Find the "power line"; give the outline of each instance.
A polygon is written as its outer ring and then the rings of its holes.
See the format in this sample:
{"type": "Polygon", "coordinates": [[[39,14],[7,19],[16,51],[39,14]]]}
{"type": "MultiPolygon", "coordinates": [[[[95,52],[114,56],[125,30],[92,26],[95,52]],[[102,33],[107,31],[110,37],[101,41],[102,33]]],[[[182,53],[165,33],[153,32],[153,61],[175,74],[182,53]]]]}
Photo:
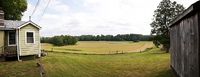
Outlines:
{"type": "Polygon", "coordinates": [[[38,0],[34,10],[32,14],[31,13],[31,17],[35,12],[35,10],[36,10],[38,5],[40,1],[41,0],[38,0]]]}
{"type": "Polygon", "coordinates": [[[51,0],[49,0],[49,1],[43,13],[38,22],[39,23],[41,19],[47,8],[51,0]]]}

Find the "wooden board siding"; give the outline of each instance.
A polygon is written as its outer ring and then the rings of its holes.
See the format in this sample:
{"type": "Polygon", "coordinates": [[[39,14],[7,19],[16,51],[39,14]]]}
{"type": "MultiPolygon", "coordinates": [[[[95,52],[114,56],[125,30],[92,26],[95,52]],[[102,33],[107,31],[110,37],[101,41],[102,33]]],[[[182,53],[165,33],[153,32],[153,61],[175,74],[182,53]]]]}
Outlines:
{"type": "Polygon", "coordinates": [[[171,49],[170,62],[171,68],[175,71],[176,75],[180,76],[181,77],[200,77],[200,66],[199,68],[200,64],[199,62],[200,60],[199,54],[200,55],[199,50],[200,38],[200,1],[197,1],[197,2],[193,4],[187,9],[179,16],[173,21],[169,24],[170,30],[170,51],[171,49]]]}
{"type": "Polygon", "coordinates": [[[172,67],[176,72],[179,76],[184,77],[199,77],[199,27],[200,29],[199,25],[200,19],[199,21],[200,15],[199,17],[200,13],[196,13],[196,14],[191,15],[186,18],[183,19],[179,22],[175,24],[170,29],[170,48],[171,52],[170,61],[172,63],[170,63],[172,67]]]}
{"type": "Polygon", "coordinates": [[[39,46],[40,42],[39,37],[40,39],[39,34],[39,29],[30,24],[29,24],[25,26],[20,29],[20,34],[19,32],[20,37],[19,35],[20,45],[20,56],[33,55],[38,55],[39,53],[39,46]],[[27,31],[34,31],[35,33],[35,38],[34,36],[35,40],[35,44],[26,44],[25,41],[26,41],[25,38],[25,32],[27,31]]]}
{"type": "MultiPolygon", "coordinates": [[[[4,46],[4,31],[0,31],[0,47],[4,46]]],[[[5,51],[0,48],[0,54],[3,52],[1,51],[5,51]]]]}

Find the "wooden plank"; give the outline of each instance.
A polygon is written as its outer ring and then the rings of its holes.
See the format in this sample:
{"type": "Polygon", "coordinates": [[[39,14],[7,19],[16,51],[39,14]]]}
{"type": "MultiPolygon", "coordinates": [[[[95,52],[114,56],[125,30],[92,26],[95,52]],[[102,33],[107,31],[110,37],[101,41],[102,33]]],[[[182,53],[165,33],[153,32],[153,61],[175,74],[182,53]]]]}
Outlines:
{"type": "Polygon", "coordinates": [[[190,67],[189,72],[190,72],[190,76],[193,77],[194,77],[195,72],[194,69],[194,26],[193,21],[193,17],[194,16],[190,17],[189,22],[190,26],[190,30],[189,34],[190,38],[190,45],[189,43],[190,48],[189,57],[190,61],[189,59],[190,63],[189,61],[190,65],[189,63],[190,67]]]}
{"type": "Polygon", "coordinates": [[[194,17],[195,33],[197,33],[195,39],[196,41],[194,47],[195,45],[195,53],[194,51],[195,54],[194,61],[196,61],[194,64],[194,71],[196,71],[195,77],[199,77],[200,75],[199,71],[200,73],[199,69],[200,71],[199,67],[200,69],[199,65],[200,67],[199,61],[200,59],[199,56],[200,58],[199,54],[200,56],[199,50],[200,46],[199,48],[200,44],[199,46],[200,42],[199,40],[200,38],[199,39],[200,34],[199,31],[200,33],[200,26],[199,28],[200,24],[200,12],[197,12],[197,13],[194,17]]]}
{"type": "Polygon", "coordinates": [[[170,30],[170,51],[171,49],[170,56],[170,64],[173,69],[173,57],[174,53],[173,55],[174,50],[172,49],[174,49],[173,44],[173,36],[174,28],[173,26],[170,30]]]}
{"type": "MultiPolygon", "coordinates": [[[[191,66],[193,59],[192,61],[192,56],[191,49],[192,51],[191,46],[191,39],[192,41],[191,37],[192,39],[191,34],[191,17],[188,17],[187,20],[187,24],[188,28],[187,31],[187,35],[188,39],[187,37],[188,43],[188,52],[187,50],[188,54],[188,76],[191,76],[191,71],[190,73],[191,69],[192,65],[191,66]]],[[[192,75],[192,77],[193,77],[193,76],[192,75]]]]}
{"type": "Polygon", "coordinates": [[[171,53],[170,51],[171,55],[171,65],[175,70],[174,65],[174,59],[175,61],[174,56],[174,51],[175,53],[174,46],[174,35],[175,27],[171,28],[170,34],[171,38],[170,36],[171,39],[170,40],[171,44],[170,42],[171,46],[170,45],[171,49],[171,53]]]}
{"type": "Polygon", "coordinates": [[[37,59],[36,62],[37,60],[37,64],[41,77],[43,77],[44,71],[42,69],[41,65],[37,59]]]}
{"type": "Polygon", "coordinates": [[[181,51],[180,49],[181,53],[180,52],[181,56],[181,64],[182,66],[180,72],[182,73],[178,74],[182,77],[184,76],[184,65],[185,67],[184,62],[184,53],[185,55],[184,50],[184,43],[185,45],[184,41],[185,43],[184,38],[185,38],[184,31],[184,27],[183,23],[185,22],[181,21],[180,24],[180,39],[181,37],[180,41],[181,51]]]}
{"type": "Polygon", "coordinates": [[[183,36],[184,35],[183,39],[184,41],[184,77],[189,77],[188,74],[188,42],[187,38],[188,40],[187,33],[187,27],[188,29],[187,24],[187,19],[184,19],[183,23],[184,22],[183,24],[184,30],[183,36]]]}
{"type": "Polygon", "coordinates": [[[177,52],[177,67],[178,71],[177,72],[180,76],[182,68],[180,67],[182,67],[181,60],[182,55],[181,54],[182,50],[181,52],[181,44],[180,46],[181,42],[180,37],[181,39],[180,32],[180,24],[181,23],[177,24],[177,43],[176,41],[177,45],[177,48],[176,46],[177,52]]]}
{"type": "Polygon", "coordinates": [[[178,55],[177,42],[178,38],[177,40],[177,27],[179,26],[176,26],[175,29],[174,35],[175,33],[174,40],[174,46],[175,50],[174,53],[175,51],[174,55],[175,53],[174,57],[175,61],[174,63],[175,63],[174,67],[177,71],[178,74],[178,68],[177,61],[178,55]]]}
{"type": "Polygon", "coordinates": [[[178,67],[177,68],[179,76],[182,74],[182,65],[181,64],[182,58],[181,54],[182,56],[181,52],[182,54],[181,47],[181,34],[179,33],[183,33],[180,31],[182,30],[181,27],[182,29],[180,22],[178,25],[177,33],[178,31],[177,36],[177,49],[176,47],[177,51],[179,51],[177,54],[178,59],[177,60],[177,65],[178,67]]]}

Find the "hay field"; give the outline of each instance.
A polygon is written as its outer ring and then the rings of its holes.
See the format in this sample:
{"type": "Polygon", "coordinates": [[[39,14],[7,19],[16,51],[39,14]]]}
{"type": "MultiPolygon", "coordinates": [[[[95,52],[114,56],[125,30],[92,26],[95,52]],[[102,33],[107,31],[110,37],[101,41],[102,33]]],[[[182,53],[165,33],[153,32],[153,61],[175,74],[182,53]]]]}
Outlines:
{"type": "Polygon", "coordinates": [[[124,41],[126,42],[118,41],[80,41],[76,44],[78,45],[62,46],[53,46],[50,44],[46,43],[42,43],[41,45],[41,49],[49,50],[50,51],[53,47],[53,51],[62,52],[79,53],[87,53],[104,54],[109,54],[109,51],[117,51],[122,52],[123,50],[123,54],[124,53],[139,52],[145,50],[147,48],[149,48],[153,46],[153,43],[152,42],[144,41],[136,43],[134,43],[131,41],[124,41]]]}

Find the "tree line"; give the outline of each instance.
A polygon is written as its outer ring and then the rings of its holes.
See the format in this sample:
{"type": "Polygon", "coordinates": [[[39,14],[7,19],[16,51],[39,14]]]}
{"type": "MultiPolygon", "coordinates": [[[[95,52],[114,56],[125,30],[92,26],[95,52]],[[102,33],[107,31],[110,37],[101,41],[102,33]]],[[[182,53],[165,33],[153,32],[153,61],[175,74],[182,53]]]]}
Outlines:
{"type": "Polygon", "coordinates": [[[50,43],[56,46],[70,45],[75,45],[77,42],[77,38],[72,36],[66,35],[65,36],[63,35],[59,36],[49,37],[41,37],[40,39],[42,44],[43,43],[50,43]]]}
{"type": "Polygon", "coordinates": [[[98,36],[91,35],[87,35],[75,36],[78,40],[79,41],[135,41],[133,42],[142,41],[149,41],[149,38],[153,36],[154,35],[149,35],[135,34],[119,34],[115,36],[111,35],[96,35],[98,36]]]}

